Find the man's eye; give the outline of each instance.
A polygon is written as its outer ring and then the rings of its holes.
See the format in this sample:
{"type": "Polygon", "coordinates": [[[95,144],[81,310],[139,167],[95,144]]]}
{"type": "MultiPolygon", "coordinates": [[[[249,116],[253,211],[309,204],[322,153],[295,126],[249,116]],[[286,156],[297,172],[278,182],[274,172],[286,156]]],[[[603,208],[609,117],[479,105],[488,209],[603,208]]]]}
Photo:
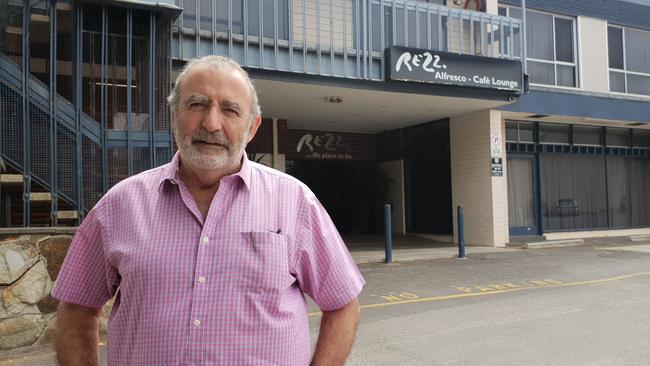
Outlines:
{"type": "Polygon", "coordinates": [[[205,109],[206,105],[205,103],[201,102],[190,102],[188,108],[195,111],[201,111],[205,109]]]}
{"type": "Polygon", "coordinates": [[[224,108],[224,112],[228,114],[228,115],[235,116],[239,116],[239,112],[235,109],[231,108],[224,108]]]}

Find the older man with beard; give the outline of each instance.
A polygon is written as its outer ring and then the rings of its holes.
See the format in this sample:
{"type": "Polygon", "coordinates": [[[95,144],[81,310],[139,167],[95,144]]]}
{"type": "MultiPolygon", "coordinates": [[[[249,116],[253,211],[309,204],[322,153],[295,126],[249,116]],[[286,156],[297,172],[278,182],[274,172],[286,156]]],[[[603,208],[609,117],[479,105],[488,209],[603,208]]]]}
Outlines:
{"type": "Polygon", "coordinates": [[[101,307],[115,294],[116,298],[108,325],[108,365],[342,365],[350,350],[359,316],[358,296],[364,281],[329,217],[310,190],[292,177],[247,160],[244,149],[261,124],[260,110],[256,92],[246,72],[231,59],[211,56],[189,62],[179,76],[169,98],[172,114],[174,136],[179,149],[171,163],[126,179],[115,186],[99,201],[78,229],[52,295],[61,300],[56,345],[59,362],[63,365],[98,365],[98,317],[101,307]],[[305,292],[322,308],[321,328],[315,351],[311,354],[305,292]]]}

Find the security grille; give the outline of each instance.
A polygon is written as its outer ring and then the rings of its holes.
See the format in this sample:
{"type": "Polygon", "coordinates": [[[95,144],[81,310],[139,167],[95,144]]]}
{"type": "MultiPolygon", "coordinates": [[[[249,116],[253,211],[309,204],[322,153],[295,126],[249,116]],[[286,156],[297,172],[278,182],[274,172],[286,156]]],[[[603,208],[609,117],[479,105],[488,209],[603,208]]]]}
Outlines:
{"type": "Polygon", "coordinates": [[[20,94],[13,89],[3,84],[0,84],[0,117],[4,121],[1,125],[2,131],[2,154],[14,161],[17,165],[22,165],[23,161],[23,119],[22,98],[20,94]]]}
{"type": "Polygon", "coordinates": [[[73,132],[59,123],[57,131],[57,182],[59,190],[71,199],[75,199],[77,192],[76,175],[75,140],[75,136],[73,132]]]}
{"type": "Polygon", "coordinates": [[[102,159],[102,155],[101,146],[85,136],[82,137],[83,167],[83,202],[84,210],[88,211],[95,205],[103,193],[103,182],[102,159]]]}
{"type": "Polygon", "coordinates": [[[47,113],[43,111],[34,104],[30,102],[30,153],[31,169],[35,176],[46,183],[50,182],[50,165],[49,161],[50,155],[50,150],[49,117],[47,113]]]}

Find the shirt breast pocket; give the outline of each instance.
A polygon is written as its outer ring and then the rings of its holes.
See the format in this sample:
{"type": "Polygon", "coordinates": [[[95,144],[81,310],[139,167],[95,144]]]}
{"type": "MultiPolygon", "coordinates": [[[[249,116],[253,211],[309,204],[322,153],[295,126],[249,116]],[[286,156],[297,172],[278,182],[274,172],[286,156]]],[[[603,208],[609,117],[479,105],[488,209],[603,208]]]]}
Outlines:
{"type": "Polygon", "coordinates": [[[286,235],[269,232],[240,232],[237,246],[237,257],[233,262],[235,266],[234,286],[245,292],[255,293],[276,294],[292,284],[294,279],[289,272],[288,263],[288,239],[286,235]]]}

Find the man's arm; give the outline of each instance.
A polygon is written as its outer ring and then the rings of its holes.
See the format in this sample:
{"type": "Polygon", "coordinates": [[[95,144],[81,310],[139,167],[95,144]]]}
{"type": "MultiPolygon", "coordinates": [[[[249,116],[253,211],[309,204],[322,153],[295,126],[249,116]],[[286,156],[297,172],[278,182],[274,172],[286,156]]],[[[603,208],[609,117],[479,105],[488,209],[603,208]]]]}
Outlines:
{"type": "Polygon", "coordinates": [[[62,302],[59,307],[57,318],[57,323],[55,345],[58,361],[61,366],[69,366],[84,365],[95,366],[99,365],[98,338],[99,320],[100,308],[93,308],[62,302]]]}
{"type": "Polygon", "coordinates": [[[360,307],[357,299],[355,299],[340,309],[332,311],[323,311],[323,314],[320,326],[320,330],[314,355],[311,366],[338,366],[343,365],[349,353],[353,343],[360,314],[360,307]]]}

